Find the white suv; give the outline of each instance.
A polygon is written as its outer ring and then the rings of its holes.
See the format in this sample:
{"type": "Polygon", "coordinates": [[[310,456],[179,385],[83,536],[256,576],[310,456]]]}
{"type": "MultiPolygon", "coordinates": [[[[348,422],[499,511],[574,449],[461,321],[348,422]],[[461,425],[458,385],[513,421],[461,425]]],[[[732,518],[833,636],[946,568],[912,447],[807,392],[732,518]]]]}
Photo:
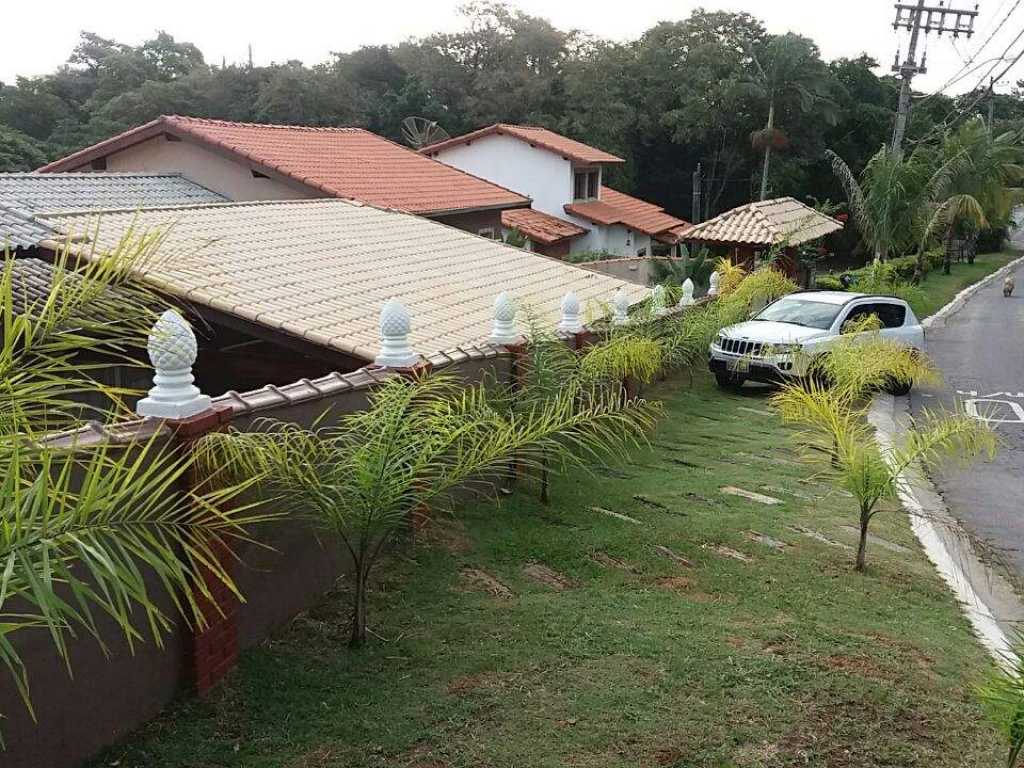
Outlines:
{"type": "MultiPolygon", "coordinates": [[[[805,376],[812,360],[831,346],[847,322],[865,316],[876,315],[882,324],[881,335],[917,350],[924,350],[924,331],[909,305],[899,298],[837,291],[805,291],[788,295],[768,305],[749,320],[724,328],[710,347],[709,367],[721,387],[739,387],[747,380],[771,383],[805,376]]],[[[909,386],[894,386],[894,394],[905,394],[909,386]]]]}

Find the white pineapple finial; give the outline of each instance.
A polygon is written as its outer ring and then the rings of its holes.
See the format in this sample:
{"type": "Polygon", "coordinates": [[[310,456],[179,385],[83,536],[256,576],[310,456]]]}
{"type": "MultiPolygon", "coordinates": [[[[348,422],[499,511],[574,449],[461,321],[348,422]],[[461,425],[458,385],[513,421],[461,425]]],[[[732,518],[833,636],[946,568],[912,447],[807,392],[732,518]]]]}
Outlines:
{"type": "Polygon", "coordinates": [[[397,299],[391,298],[382,305],[379,325],[381,340],[380,351],[375,360],[376,365],[397,368],[408,368],[419,362],[420,358],[411,348],[408,338],[411,328],[410,318],[407,310],[397,299]]]}
{"type": "Polygon", "coordinates": [[[629,323],[628,313],[630,305],[629,297],[621,286],[615,294],[614,303],[614,309],[613,324],[620,326],[629,323]]]}
{"type": "Polygon", "coordinates": [[[709,283],[708,296],[718,296],[719,292],[720,276],[718,272],[714,270],[709,279],[709,283]]]}
{"type": "Polygon", "coordinates": [[[689,277],[682,283],[682,295],[678,304],[679,307],[684,307],[693,305],[695,303],[694,294],[694,283],[689,277]]]}
{"type": "Polygon", "coordinates": [[[584,329],[579,317],[580,309],[579,301],[574,291],[570,289],[563,298],[561,304],[561,319],[557,326],[558,330],[568,333],[578,333],[584,329]]]}
{"type": "Polygon", "coordinates": [[[502,291],[496,296],[494,304],[494,316],[491,335],[488,340],[492,345],[509,345],[518,342],[520,338],[515,321],[517,310],[507,292],[502,291]]]}
{"type": "Polygon", "coordinates": [[[172,309],[167,309],[153,326],[148,337],[147,352],[154,369],[154,386],[149,390],[148,395],[137,403],[136,412],[141,416],[176,420],[185,419],[210,409],[211,405],[210,397],[201,393],[193,383],[192,367],[197,357],[197,341],[192,329],[180,314],[172,309]]]}

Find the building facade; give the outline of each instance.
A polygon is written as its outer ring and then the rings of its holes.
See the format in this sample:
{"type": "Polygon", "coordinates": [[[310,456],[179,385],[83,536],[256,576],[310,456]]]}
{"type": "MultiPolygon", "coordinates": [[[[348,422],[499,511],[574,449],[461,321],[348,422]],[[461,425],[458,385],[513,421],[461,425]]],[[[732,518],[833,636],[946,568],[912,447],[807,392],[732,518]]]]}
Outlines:
{"type": "Polygon", "coordinates": [[[544,216],[525,223],[522,212],[509,212],[504,215],[505,230],[517,229],[527,238],[532,249],[553,256],[591,252],[619,257],[652,256],[655,242],[674,247],[687,223],[665,212],[661,207],[614,190],[604,184],[605,169],[625,162],[621,158],[540,127],[498,124],[429,146],[422,152],[444,163],[531,198],[533,210],[544,216]],[[555,242],[547,242],[548,230],[577,232],[555,242]]]}

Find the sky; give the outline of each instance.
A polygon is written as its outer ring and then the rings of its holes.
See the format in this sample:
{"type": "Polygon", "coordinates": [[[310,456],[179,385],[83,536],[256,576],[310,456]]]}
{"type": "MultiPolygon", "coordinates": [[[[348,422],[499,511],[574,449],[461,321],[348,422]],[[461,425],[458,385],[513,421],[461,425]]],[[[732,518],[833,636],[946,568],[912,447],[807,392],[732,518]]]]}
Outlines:
{"type": "MultiPolygon", "coordinates": [[[[245,61],[250,43],[256,64],[297,59],[309,65],[329,58],[332,51],[350,51],[362,45],[390,44],[436,31],[456,31],[466,24],[456,10],[463,0],[332,0],[291,0],[285,3],[262,0],[176,0],[172,2],[114,2],[107,0],[50,0],[39,4],[9,0],[2,12],[3,42],[0,51],[0,80],[13,83],[15,75],[37,75],[52,71],[66,59],[82,29],[135,45],[162,28],[180,41],[196,43],[210,63],[245,61]]],[[[890,0],[632,0],[628,3],[586,0],[513,0],[512,4],[530,14],[543,16],[562,29],[576,28],[606,39],[631,40],[660,20],[682,20],[697,6],[716,10],[747,11],[763,19],[771,33],[793,31],[815,39],[827,60],[867,52],[881,62],[880,72],[889,70],[898,46],[905,52],[908,34],[893,31],[894,8],[890,0]]],[[[972,39],[928,36],[928,73],[915,79],[915,89],[930,91],[944,87],[987,40],[971,66],[1002,55],[1013,38],[1024,29],[1024,8],[1019,0],[980,0],[976,34],[972,39]]],[[[990,62],[944,91],[954,93],[972,88],[992,66],[990,62]]],[[[1024,60],[996,90],[1006,92],[1017,77],[1024,77],[1024,60]]],[[[962,9],[972,8],[977,0],[951,0],[945,4],[962,9]]],[[[1011,55],[1024,47],[1024,38],[1011,48],[1011,55]]]]}

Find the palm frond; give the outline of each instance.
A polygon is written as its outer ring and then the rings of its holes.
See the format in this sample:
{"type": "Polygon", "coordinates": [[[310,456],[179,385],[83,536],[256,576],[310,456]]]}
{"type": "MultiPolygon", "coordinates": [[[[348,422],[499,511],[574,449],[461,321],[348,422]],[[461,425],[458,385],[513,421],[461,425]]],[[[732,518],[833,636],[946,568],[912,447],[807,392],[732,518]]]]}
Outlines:
{"type": "Polygon", "coordinates": [[[267,518],[236,501],[249,482],[209,486],[203,493],[178,491],[193,459],[171,452],[162,438],[154,437],[144,444],[130,447],[104,445],[86,450],[54,451],[14,441],[3,446],[5,474],[0,490],[3,508],[0,536],[0,633],[0,659],[16,674],[15,682],[28,704],[28,680],[10,638],[16,632],[38,626],[48,630],[58,655],[69,664],[68,639],[83,631],[105,647],[97,625],[96,611],[111,617],[131,645],[149,635],[158,645],[174,619],[160,608],[146,579],[154,576],[181,615],[201,628],[207,620],[200,608],[199,596],[211,598],[204,573],[234,589],[219,555],[232,541],[249,540],[245,527],[267,518]],[[13,614],[7,606],[16,600],[25,606],[13,614]]]}

